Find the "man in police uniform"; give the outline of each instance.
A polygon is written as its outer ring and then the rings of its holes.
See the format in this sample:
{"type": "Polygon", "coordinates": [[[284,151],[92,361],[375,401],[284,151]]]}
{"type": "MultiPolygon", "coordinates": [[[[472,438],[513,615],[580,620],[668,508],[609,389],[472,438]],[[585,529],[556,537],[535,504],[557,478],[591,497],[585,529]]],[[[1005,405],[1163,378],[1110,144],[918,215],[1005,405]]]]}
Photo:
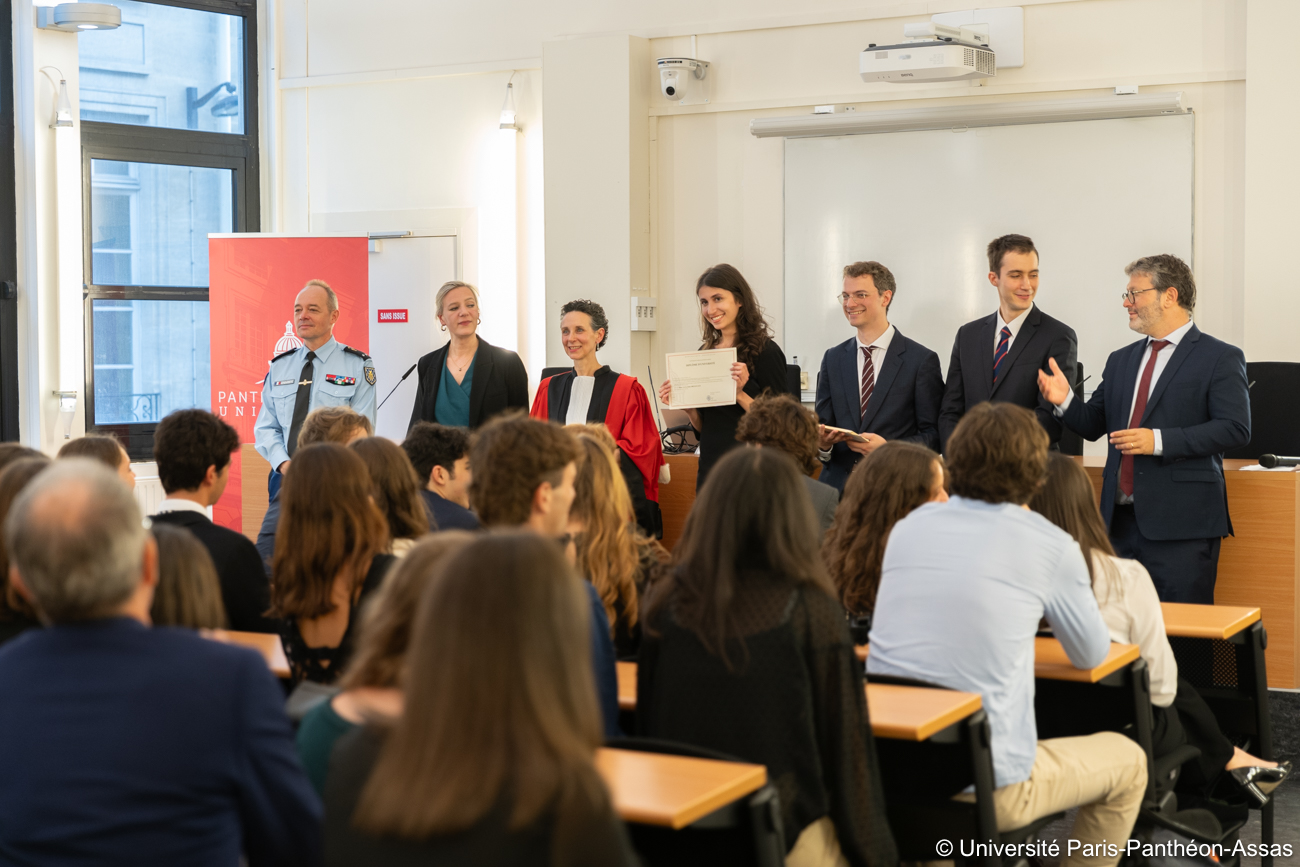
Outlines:
{"type": "Polygon", "coordinates": [[[295,451],[303,421],[312,409],[330,406],[347,406],[370,419],[373,426],[376,416],[376,373],[371,358],[361,351],[337,342],[333,337],[333,328],[339,317],[337,294],[323,280],[310,280],[296,297],[294,309],[295,332],[304,345],[276,356],[271,361],[262,392],[262,404],[255,427],[255,448],[273,467],[268,490],[273,498],[278,491],[280,475],[285,472],[295,451]]]}

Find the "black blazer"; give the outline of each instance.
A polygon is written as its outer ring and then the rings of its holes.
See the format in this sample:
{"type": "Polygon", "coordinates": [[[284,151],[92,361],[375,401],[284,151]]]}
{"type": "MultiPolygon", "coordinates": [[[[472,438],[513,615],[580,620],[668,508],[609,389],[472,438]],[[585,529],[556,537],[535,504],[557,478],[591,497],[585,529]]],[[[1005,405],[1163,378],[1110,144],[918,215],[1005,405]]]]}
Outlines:
{"type": "MultiPolygon", "coordinates": [[[[1161,430],[1162,456],[1134,456],[1134,510],[1141,535],[1152,540],[1182,540],[1221,537],[1232,533],[1222,466],[1222,452],[1245,445],[1251,438],[1250,400],[1244,355],[1240,349],[1203,333],[1194,324],[1177,346],[1151,392],[1139,427],[1161,430]]],[[[1111,432],[1128,429],[1146,337],[1109,355],[1101,382],[1089,401],[1073,400],[1062,418],[1067,426],[1090,441],[1111,432]]],[[[1100,507],[1109,528],[1113,512],[1122,455],[1109,443],[1100,507]]]]}
{"type": "MultiPolygon", "coordinates": [[[[862,433],[871,432],[887,440],[902,440],[921,444],[938,452],[939,446],[938,418],[944,387],[939,358],[936,353],[908,338],[896,329],[880,368],[865,416],[861,412],[861,390],[857,366],[858,349],[856,336],[825,352],[817,382],[816,411],[821,423],[862,433]]],[[[841,442],[833,447],[830,460],[824,464],[820,480],[842,491],[850,473],[862,456],[841,442]]]]}
{"type": "Polygon", "coordinates": [[[1033,410],[1054,444],[1059,441],[1062,428],[1051,407],[1041,396],[1037,383],[1038,369],[1048,369],[1048,358],[1054,358],[1072,387],[1076,380],[1077,338],[1073,329],[1048,315],[1036,305],[1023,315],[1027,317],[1005,359],[1006,371],[995,386],[993,379],[994,338],[997,327],[997,312],[960,327],[954,343],[939,420],[941,445],[946,448],[947,441],[960,419],[968,409],[983,401],[1009,402],[1033,410]]]}
{"type": "MultiPolygon", "coordinates": [[[[472,430],[506,409],[517,408],[529,410],[529,394],[527,373],[522,361],[515,352],[492,346],[480,337],[474,363],[474,373],[470,397],[469,426],[472,430]]],[[[439,387],[450,345],[446,345],[422,357],[418,363],[418,386],[409,427],[421,421],[436,422],[435,409],[439,387]]]]}
{"type": "Polygon", "coordinates": [[[153,515],[150,521],[169,524],[187,529],[207,548],[215,564],[230,628],[239,631],[279,633],[278,623],[264,616],[270,605],[269,581],[261,557],[253,543],[240,533],[215,524],[202,514],[187,510],[153,515]]]}

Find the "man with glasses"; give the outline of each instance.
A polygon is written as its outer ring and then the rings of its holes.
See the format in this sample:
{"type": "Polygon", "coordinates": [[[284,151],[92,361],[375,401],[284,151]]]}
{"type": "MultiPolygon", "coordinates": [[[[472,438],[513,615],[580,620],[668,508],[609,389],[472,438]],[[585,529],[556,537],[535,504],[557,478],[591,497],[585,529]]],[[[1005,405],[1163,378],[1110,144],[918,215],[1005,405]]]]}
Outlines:
{"type": "Polygon", "coordinates": [[[819,459],[824,463],[820,480],[842,491],[851,471],[860,459],[888,440],[905,440],[939,450],[938,415],[944,387],[938,354],[901,334],[888,320],[888,310],[896,290],[894,275],[878,262],[856,262],[843,268],[843,291],[837,296],[847,320],[856,330],[857,335],[825,352],[817,382],[816,410],[820,423],[819,459]]]}
{"type": "Polygon", "coordinates": [[[999,304],[997,312],[961,326],[954,342],[940,415],[940,433],[943,449],[963,414],[983,401],[1014,403],[1033,411],[1048,434],[1052,450],[1057,450],[1062,428],[1051,407],[1038,395],[1037,372],[1047,368],[1048,359],[1055,359],[1071,385],[1076,379],[1077,339],[1074,329],[1045,313],[1035,302],[1039,281],[1039,256],[1032,239],[1024,235],[1009,233],[988,243],[989,282],[997,291],[999,304]]]}
{"type": "Polygon", "coordinates": [[[1129,283],[1122,297],[1131,328],[1144,338],[1110,354],[1095,394],[1086,402],[1075,400],[1067,378],[1055,363],[1037,378],[1041,393],[1068,427],[1090,441],[1110,433],[1100,507],[1117,555],[1138,560],[1147,568],[1162,601],[1213,604],[1221,537],[1232,533],[1222,466],[1222,454],[1250,441],[1250,404],[1243,351],[1200,331],[1192,320],[1196,289],[1191,269],[1175,256],[1164,254],[1140,258],[1126,267],[1129,283]]]}

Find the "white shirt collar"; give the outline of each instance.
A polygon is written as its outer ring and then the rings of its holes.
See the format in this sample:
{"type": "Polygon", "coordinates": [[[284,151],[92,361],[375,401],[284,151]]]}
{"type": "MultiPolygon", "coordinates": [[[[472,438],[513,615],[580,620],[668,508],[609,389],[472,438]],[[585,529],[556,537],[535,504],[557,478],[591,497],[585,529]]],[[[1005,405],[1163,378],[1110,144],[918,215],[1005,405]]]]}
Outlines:
{"type": "Polygon", "coordinates": [[[169,512],[188,511],[194,511],[202,514],[208,517],[208,508],[203,506],[198,503],[191,500],[178,498],[167,498],[160,503],[155,514],[161,514],[169,512]]]}
{"type": "MultiPolygon", "coordinates": [[[[896,330],[891,323],[887,328],[870,346],[874,346],[878,350],[882,352],[887,352],[896,330]]],[[[869,348],[868,344],[863,344],[860,339],[855,334],[855,340],[860,353],[861,349],[869,348]]]]}
{"type": "MultiPolygon", "coordinates": [[[[1160,339],[1167,341],[1172,345],[1177,346],[1190,330],[1194,323],[1190,319],[1187,323],[1160,339]]],[[[1147,341],[1148,347],[1155,338],[1148,337],[1147,341]]]]}
{"type": "Polygon", "coordinates": [[[1002,328],[1007,327],[1010,329],[1010,335],[1012,340],[1014,340],[1027,319],[1034,309],[1032,302],[1030,308],[1014,319],[1009,323],[1005,322],[1001,315],[1000,306],[997,313],[997,322],[996,333],[1000,334],[1002,328]]]}

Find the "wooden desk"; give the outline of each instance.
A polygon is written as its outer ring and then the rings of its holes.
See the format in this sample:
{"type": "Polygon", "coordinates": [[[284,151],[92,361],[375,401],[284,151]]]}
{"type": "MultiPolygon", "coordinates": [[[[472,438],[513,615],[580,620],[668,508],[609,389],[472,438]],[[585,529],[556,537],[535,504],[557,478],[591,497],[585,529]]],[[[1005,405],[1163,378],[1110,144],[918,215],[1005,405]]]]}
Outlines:
{"type": "Polygon", "coordinates": [[[977,712],[983,705],[979,694],[893,684],[867,683],[866,692],[873,733],[876,737],[914,741],[922,741],[977,712]]]}
{"type": "Polygon", "coordinates": [[[214,638],[257,650],[262,654],[273,674],[282,679],[287,679],[291,676],[289,666],[280,637],[272,634],[222,630],[214,632],[214,638]]]}
{"type": "Polygon", "coordinates": [[[694,503],[698,466],[698,458],[696,454],[685,455],[665,455],[665,460],[670,468],[671,480],[669,484],[660,486],[660,505],[664,534],[661,543],[671,551],[682,534],[686,520],[694,503]]]}
{"type": "MultiPolygon", "coordinates": [[[[1035,641],[1035,677],[1044,679],[1073,681],[1087,683],[1095,683],[1136,660],[1139,656],[1138,645],[1112,644],[1106,660],[1094,669],[1079,669],[1074,667],[1060,642],[1053,638],[1037,637],[1035,641]]],[[[865,661],[869,653],[869,645],[858,645],[854,648],[858,659],[865,661]]]]}
{"type": "Polygon", "coordinates": [[[610,790],[615,809],[625,821],[680,829],[761,788],[767,781],[765,766],[614,749],[602,748],[596,753],[596,766],[610,790]]]}
{"type": "Polygon", "coordinates": [[[637,700],[637,664],[633,662],[617,662],[616,667],[619,710],[624,711],[635,711],[637,700]]]}
{"type": "MultiPolygon", "coordinates": [[[[1243,471],[1241,467],[1253,465],[1256,461],[1224,460],[1227,497],[1235,535],[1222,540],[1215,594],[1215,604],[1259,609],[1268,629],[1267,672],[1270,687],[1295,689],[1300,668],[1300,642],[1296,641],[1300,625],[1300,481],[1296,472],[1243,471]]],[[[1082,462],[1100,497],[1104,457],[1083,457],[1082,462]]]]}
{"type": "Polygon", "coordinates": [[[1260,608],[1180,603],[1161,603],[1166,632],[1167,636],[1226,640],[1261,619],[1260,608]]]}

